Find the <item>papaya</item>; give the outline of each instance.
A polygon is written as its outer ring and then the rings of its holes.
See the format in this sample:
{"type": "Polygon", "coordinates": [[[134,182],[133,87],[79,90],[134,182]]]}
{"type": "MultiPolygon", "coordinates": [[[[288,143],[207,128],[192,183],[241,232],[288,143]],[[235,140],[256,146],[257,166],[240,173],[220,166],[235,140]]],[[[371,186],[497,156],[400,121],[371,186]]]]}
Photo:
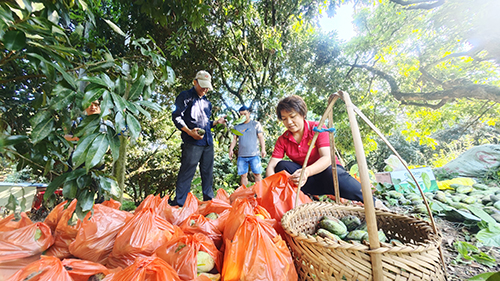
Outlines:
{"type": "Polygon", "coordinates": [[[207,273],[211,271],[214,268],[215,264],[215,260],[206,252],[202,251],[198,251],[197,256],[197,272],[203,273],[207,273]]]}
{"type": "MultiPolygon", "coordinates": [[[[382,229],[381,229],[379,230],[378,231],[378,237],[380,242],[386,242],[387,240],[387,239],[386,235],[382,229]]],[[[362,242],[370,243],[369,242],[369,237],[368,232],[366,236],[363,236],[362,242]]]]}
{"type": "Polygon", "coordinates": [[[204,217],[211,219],[212,220],[216,220],[218,218],[218,214],[214,212],[208,214],[204,217]]]}
{"type": "Polygon", "coordinates": [[[471,186],[461,186],[456,189],[457,194],[458,193],[462,193],[463,194],[468,193],[472,191],[473,191],[473,187],[471,186]]]}
{"type": "Polygon", "coordinates": [[[335,241],[342,240],[338,236],[325,229],[321,228],[319,228],[316,233],[317,235],[323,238],[327,238],[332,240],[335,241]]]}
{"type": "Polygon", "coordinates": [[[437,191],[435,194],[434,199],[435,199],[443,203],[447,202],[446,201],[446,197],[447,198],[445,193],[441,191],[437,191]]]}
{"type": "Polygon", "coordinates": [[[361,241],[364,237],[365,235],[369,235],[368,234],[366,231],[362,230],[353,230],[348,233],[346,237],[347,240],[356,240],[361,241]]]}
{"type": "Polygon", "coordinates": [[[351,231],[355,229],[362,224],[360,218],[354,215],[348,215],[343,217],[342,216],[341,220],[345,225],[346,226],[348,231],[351,231]]]}
{"type": "Polygon", "coordinates": [[[392,198],[398,199],[404,196],[403,195],[403,194],[395,190],[390,190],[392,191],[388,191],[387,194],[389,196],[392,198]]]}
{"type": "Polygon", "coordinates": [[[500,210],[500,201],[496,201],[493,205],[496,209],[500,210]]]}
{"type": "Polygon", "coordinates": [[[334,234],[338,235],[340,238],[344,238],[347,234],[348,232],[347,228],[343,222],[337,219],[322,219],[319,223],[319,227],[327,230],[334,234]]]}
{"type": "Polygon", "coordinates": [[[478,190],[485,190],[489,189],[489,186],[488,186],[484,184],[478,183],[476,183],[471,186],[478,190]]]}
{"type": "Polygon", "coordinates": [[[366,222],[363,222],[361,225],[356,228],[356,230],[362,230],[367,231],[367,226],[366,222]]]}

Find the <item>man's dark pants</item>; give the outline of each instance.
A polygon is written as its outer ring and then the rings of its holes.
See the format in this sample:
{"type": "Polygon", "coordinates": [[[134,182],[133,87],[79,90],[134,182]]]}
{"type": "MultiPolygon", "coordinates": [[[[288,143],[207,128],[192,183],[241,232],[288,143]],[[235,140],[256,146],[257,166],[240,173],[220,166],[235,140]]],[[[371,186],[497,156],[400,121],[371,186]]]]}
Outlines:
{"type": "Polygon", "coordinates": [[[214,195],[212,187],[213,185],[213,174],[214,154],[213,145],[205,146],[199,146],[187,143],[182,143],[182,152],[181,165],[176,184],[176,200],[172,203],[183,207],[187,196],[191,188],[191,183],[199,162],[200,168],[200,173],[202,181],[202,185],[203,199],[204,201],[212,199],[214,195]]]}
{"type": "MultiPolygon", "coordinates": [[[[330,166],[322,172],[313,176],[309,177],[305,185],[300,189],[306,194],[315,195],[334,194],[332,168],[330,166]]],[[[361,184],[355,179],[341,166],[337,164],[337,170],[339,186],[341,197],[352,200],[363,202],[363,198],[361,188],[361,184]]],[[[297,170],[302,168],[302,165],[289,161],[280,161],[275,168],[275,173],[284,170],[291,174],[292,174],[297,170]]]]}

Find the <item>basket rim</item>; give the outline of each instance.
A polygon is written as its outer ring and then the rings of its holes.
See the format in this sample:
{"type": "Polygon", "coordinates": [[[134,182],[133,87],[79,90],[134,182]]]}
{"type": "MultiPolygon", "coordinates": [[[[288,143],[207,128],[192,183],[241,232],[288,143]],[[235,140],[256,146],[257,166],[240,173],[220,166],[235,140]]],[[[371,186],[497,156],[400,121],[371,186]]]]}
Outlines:
{"type": "MultiPolygon", "coordinates": [[[[354,250],[364,252],[368,254],[376,253],[380,254],[385,253],[415,253],[428,251],[438,249],[442,241],[442,237],[440,233],[436,233],[430,232],[427,243],[407,244],[403,246],[397,246],[389,247],[382,245],[376,249],[370,249],[369,246],[362,244],[352,244],[342,240],[336,241],[319,237],[315,237],[309,234],[300,233],[291,229],[289,225],[290,220],[305,209],[317,208],[330,209],[339,209],[357,212],[366,212],[363,207],[351,205],[344,205],[327,202],[315,202],[302,204],[295,208],[290,210],[284,214],[281,220],[281,224],[288,237],[299,242],[309,243],[330,249],[345,250],[354,250]]],[[[427,225],[432,232],[432,227],[430,223],[417,217],[399,214],[393,211],[388,211],[377,209],[375,209],[376,216],[390,216],[413,220],[420,225],[427,225]]]]}

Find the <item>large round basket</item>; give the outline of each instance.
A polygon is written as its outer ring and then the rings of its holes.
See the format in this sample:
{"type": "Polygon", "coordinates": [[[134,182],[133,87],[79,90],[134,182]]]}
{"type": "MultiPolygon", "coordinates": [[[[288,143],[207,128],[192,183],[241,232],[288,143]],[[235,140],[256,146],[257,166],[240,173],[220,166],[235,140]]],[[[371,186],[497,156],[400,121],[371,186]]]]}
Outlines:
{"type": "MultiPolygon", "coordinates": [[[[299,280],[372,280],[371,251],[368,246],[359,243],[355,244],[343,241],[337,241],[311,236],[315,233],[318,221],[324,216],[341,218],[346,215],[355,215],[364,220],[365,214],[363,208],[358,206],[348,206],[324,202],[314,202],[301,205],[287,212],[283,217],[281,223],[287,234],[286,238],[293,255],[296,268],[299,275],[299,280]]],[[[438,248],[442,240],[439,234],[434,233],[433,229],[429,223],[418,218],[401,215],[388,211],[376,210],[377,226],[385,232],[388,239],[396,239],[403,243],[399,247],[385,242],[375,251],[381,255],[384,280],[446,280],[442,267],[438,248]]]]}

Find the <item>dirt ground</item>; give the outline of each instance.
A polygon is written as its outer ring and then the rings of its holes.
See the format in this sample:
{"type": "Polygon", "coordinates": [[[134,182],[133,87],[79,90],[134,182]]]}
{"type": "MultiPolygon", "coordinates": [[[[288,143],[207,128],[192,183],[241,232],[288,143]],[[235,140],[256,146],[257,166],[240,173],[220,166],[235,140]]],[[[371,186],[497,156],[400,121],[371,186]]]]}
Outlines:
{"type": "Polygon", "coordinates": [[[453,243],[456,241],[465,241],[474,244],[474,241],[467,241],[466,236],[469,230],[461,223],[454,223],[435,216],[435,222],[443,237],[442,249],[445,258],[445,262],[447,265],[448,281],[466,280],[476,275],[487,272],[495,272],[500,271],[500,248],[496,247],[481,247],[480,250],[490,256],[495,258],[497,262],[497,266],[492,268],[480,264],[474,261],[468,264],[462,263],[456,263],[455,260],[458,254],[454,248],[453,243]]]}

